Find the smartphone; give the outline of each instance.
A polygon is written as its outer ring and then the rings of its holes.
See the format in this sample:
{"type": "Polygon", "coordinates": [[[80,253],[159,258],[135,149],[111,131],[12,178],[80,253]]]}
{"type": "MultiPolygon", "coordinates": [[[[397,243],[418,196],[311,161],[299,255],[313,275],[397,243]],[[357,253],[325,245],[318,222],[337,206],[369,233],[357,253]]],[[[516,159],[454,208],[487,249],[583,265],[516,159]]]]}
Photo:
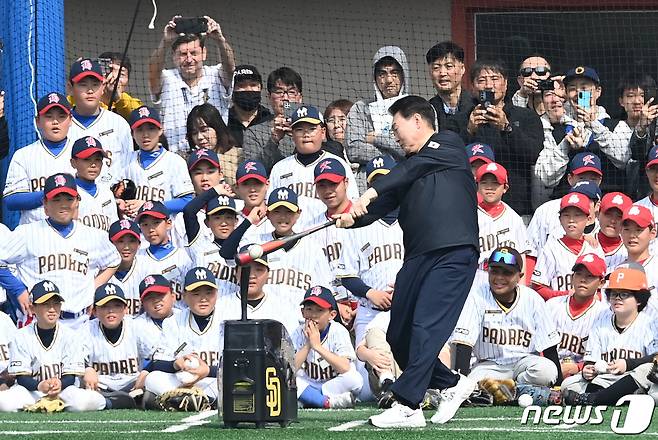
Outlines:
{"type": "Polygon", "coordinates": [[[591,91],[587,90],[583,91],[578,91],[578,100],[577,105],[582,108],[586,110],[589,110],[591,106],[591,91]]]}
{"type": "Polygon", "coordinates": [[[101,67],[102,72],[103,76],[107,77],[112,71],[112,59],[110,58],[97,58],[97,61],[101,67]]]}
{"type": "Polygon", "coordinates": [[[478,94],[478,100],[479,104],[486,108],[492,105],[495,97],[494,92],[493,90],[481,90],[478,94]]]}
{"type": "Polygon", "coordinates": [[[298,109],[301,104],[293,103],[292,103],[288,100],[283,100],[283,114],[286,118],[287,121],[291,121],[293,115],[296,110],[298,109]]]}
{"type": "Polygon", "coordinates": [[[181,17],[174,19],[175,25],[176,23],[175,32],[181,35],[186,34],[206,34],[208,30],[208,25],[206,17],[181,17]]]}

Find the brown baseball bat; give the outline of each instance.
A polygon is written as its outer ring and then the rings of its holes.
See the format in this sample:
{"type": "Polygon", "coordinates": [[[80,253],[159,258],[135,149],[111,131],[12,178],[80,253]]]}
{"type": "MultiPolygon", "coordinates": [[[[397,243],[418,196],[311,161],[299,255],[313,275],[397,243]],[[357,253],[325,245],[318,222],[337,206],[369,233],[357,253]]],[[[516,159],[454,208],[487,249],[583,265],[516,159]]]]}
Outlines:
{"type": "MultiPolygon", "coordinates": [[[[262,255],[266,255],[279,249],[292,242],[295,242],[300,239],[313,233],[330,226],[336,223],[336,219],[332,219],[322,224],[317,225],[299,233],[278,239],[271,240],[260,245],[264,251],[262,255]]],[[[253,260],[248,251],[237,254],[235,257],[237,264],[242,266],[251,263],[253,260]]]]}

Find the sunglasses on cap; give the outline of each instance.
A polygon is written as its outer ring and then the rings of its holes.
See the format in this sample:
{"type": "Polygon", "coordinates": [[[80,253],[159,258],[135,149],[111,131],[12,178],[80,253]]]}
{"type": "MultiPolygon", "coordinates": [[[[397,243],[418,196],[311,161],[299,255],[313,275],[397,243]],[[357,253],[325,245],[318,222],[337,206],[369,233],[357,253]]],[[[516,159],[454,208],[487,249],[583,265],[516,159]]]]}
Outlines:
{"type": "Polygon", "coordinates": [[[551,72],[549,68],[546,66],[538,66],[534,67],[526,67],[519,70],[520,75],[524,77],[527,77],[531,76],[533,72],[540,76],[547,74],[551,72]]]}
{"type": "Polygon", "coordinates": [[[632,294],[634,293],[626,292],[618,292],[612,291],[614,292],[606,292],[606,297],[607,295],[608,300],[619,298],[621,300],[625,300],[635,295],[632,294]]]}
{"type": "Polygon", "coordinates": [[[518,265],[516,257],[512,253],[497,251],[492,254],[489,260],[489,264],[493,262],[498,263],[502,262],[509,265],[518,265]]]}

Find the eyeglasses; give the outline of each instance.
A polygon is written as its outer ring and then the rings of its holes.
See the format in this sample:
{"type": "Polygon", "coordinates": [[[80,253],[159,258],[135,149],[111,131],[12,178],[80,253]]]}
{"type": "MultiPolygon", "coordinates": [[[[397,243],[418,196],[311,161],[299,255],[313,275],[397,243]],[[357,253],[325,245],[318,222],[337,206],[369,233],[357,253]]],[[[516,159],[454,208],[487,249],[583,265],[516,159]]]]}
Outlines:
{"type": "Polygon", "coordinates": [[[625,300],[631,297],[632,296],[634,296],[633,293],[627,292],[612,291],[610,292],[606,292],[606,297],[607,295],[608,300],[619,298],[621,300],[625,300]]]}
{"type": "Polygon", "coordinates": [[[276,89],[270,92],[273,96],[281,97],[285,95],[293,98],[299,96],[300,94],[298,90],[294,88],[293,88],[285,90],[281,89],[276,89]]]}
{"type": "Polygon", "coordinates": [[[517,259],[513,254],[507,252],[497,251],[490,256],[489,263],[498,263],[502,262],[508,265],[518,266],[517,259]]]}
{"type": "Polygon", "coordinates": [[[537,75],[541,76],[551,73],[550,69],[546,66],[537,66],[535,67],[526,67],[519,70],[520,75],[524,77],[530,77],[534,71],[537,75]]]}
{"type": "Polygon", "coordinates": [[[330,117],[332,118],[328,118],[326,121],[327,124],[338,125],[345,123],[347,119],[346,117],[330,117]]]}

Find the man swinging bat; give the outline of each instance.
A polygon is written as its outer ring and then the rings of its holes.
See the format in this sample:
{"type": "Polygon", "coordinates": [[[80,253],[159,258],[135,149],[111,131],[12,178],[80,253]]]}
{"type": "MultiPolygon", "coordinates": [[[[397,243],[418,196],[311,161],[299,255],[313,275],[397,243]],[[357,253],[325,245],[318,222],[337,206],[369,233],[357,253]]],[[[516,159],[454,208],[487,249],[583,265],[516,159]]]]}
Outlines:
{"type": "Polygon", "coordinates": [[[391,408],[369,419],[374,426],[385,428],[422,427],[427,423],[419,406],[428,387],[441,390],[442,398],[436,414],[430,420],[434,423],[445,423],[453,417],[460,405],[473,391],[476,384],[464,376],[455,374],[436,357],[453,331],[466,299],[476,271],[478,256],[478,234],[476,190],[463,142],[457,134],[449,131],[435,132],[435,112],[429,102],[419,96],[407,96],[395,102],[388,111],[393,115],[393,132],[408,159],[377,180],[354,204],[350,212],[334,216],[337,227],[365,227],[398,207],[405,251],[404,263],[396,278],[387,338],[395,358],[403,372],[391,388],[396,401],[391,408]]]}

